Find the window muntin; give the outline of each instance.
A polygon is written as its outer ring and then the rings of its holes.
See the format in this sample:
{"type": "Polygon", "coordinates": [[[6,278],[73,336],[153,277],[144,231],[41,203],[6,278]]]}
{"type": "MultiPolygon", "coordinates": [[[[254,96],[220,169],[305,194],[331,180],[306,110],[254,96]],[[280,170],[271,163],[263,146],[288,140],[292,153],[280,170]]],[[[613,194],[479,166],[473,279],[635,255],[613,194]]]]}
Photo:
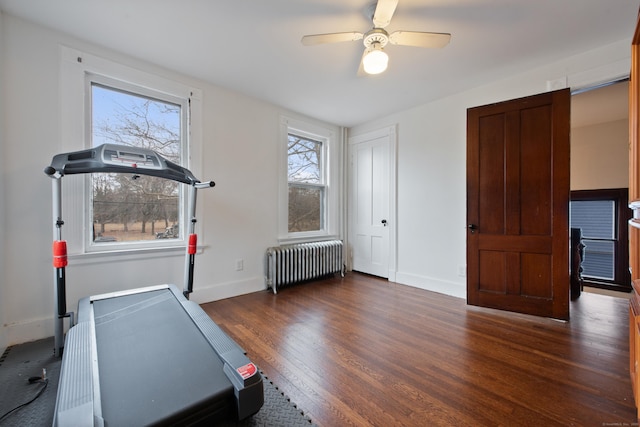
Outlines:
{"type": "MultiPolygon", "coordinates": [[[[132,177],[121,174],[100,173],[89,175],[88,219],[89,223],[87,239],[89,247],[103,247],[111,245],[159,245],[176,244],[183,241],[184,206],[182,194],[183,186],[176,182],[149,176],[132,177]]],[[[183,164],[186,150],[186,101],[133,86],[107,80],[94,76],[89,79],[90,104],[91,110],[89,116],[90,141],[93,147],[107,142],[152,149],[174,163],[183,164]]]]}
{"type": "Polygon", "coordinates": [[[324,143],[320,141],[293,133],[288,133],[287,155],[288,207],[288,233],[295,233],[320,231],[325,229],[325,202],[326,194],[324,157],[324,143]]]}

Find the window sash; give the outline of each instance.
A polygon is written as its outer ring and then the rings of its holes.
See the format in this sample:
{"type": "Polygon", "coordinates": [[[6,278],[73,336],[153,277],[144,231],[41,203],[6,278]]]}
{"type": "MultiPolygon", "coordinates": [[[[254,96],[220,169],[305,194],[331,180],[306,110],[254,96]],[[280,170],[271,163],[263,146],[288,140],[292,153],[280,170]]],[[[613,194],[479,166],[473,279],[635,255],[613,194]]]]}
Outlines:
{"type": "MultiPolygon", "coordinates": [[[[292,133],[288,133],[288,165],[287,172],[288,182],[293,183],[317,184],[324,185],[325,179],[325,170],[324,166],[325,162],[325,145],[322,141],[318,141],[312,138],[305,137],[292,133]],[[313,144],[318,148],[310,151],[315,151],[316,162],[311,173],[311,178],[304,179],[305,174],[298,171],[292,177],[291,169],[292,157],[302,157],[296,152],[292,153],[290,145],[291,141],[291,138],[313,144]]],[[[314,163],[312,160],[307,161],[294,159],[294,163],[301,166],[305,170],[312,169],[307,166],[314,163]]]]}
{"type": "Polygon", "coordinates": [[[325,214],[324,216],[326,195],[325,186],[313,185],[289,184],[289,195],[290,199],[288,213],[288,227],[290,233],[316,232],[325,229],[325,214]],[[292,193],[297,191],[301,193],[297,196],[307,199],[305,205],[310,209],[301,211],[295,209],[301,205],[292,203],[292,193]],[[293,211],[299,214],[292,218],[293,211]],[[305,189],[308,194],[305,195],[305,189]],[[295,223],[291,222],[295,219],[295,223]]]}

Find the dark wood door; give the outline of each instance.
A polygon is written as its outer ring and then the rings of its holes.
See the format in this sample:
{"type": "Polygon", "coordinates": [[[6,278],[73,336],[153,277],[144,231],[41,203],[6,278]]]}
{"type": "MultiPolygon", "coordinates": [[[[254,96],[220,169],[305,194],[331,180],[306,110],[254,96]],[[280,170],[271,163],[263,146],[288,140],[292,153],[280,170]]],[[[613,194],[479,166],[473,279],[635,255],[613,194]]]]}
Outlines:
{"type": "Polygon", "coordinates": [[[569,155],[570,91],[567,89],[469,109],[467,115],[467,300],[469,304],[561,319],[569,319],[569,241],[568,218],[569,194],[569,155]]]}

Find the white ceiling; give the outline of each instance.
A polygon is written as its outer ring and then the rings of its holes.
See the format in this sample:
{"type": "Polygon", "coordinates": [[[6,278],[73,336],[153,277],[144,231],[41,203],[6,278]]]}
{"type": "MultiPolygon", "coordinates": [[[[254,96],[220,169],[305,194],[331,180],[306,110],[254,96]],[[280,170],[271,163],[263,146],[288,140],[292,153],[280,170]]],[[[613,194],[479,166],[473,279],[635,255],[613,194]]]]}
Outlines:
{"type": "Polygon", "coordinates": [[[631,40],[640,0],[400,0],[388,30],[447,32],[452,34],[451,43],[446,48],[433,50],[399,46],[388,46],[389,68],[383,75],[357,78],[356,74],[363,47],[360,41],[305,47],[299,41],[306,34],[352,31],[365,32],[372,27],[364,12],[370,0],[0,0],[0,9],[5,12],[70,34],[91,42],[281,106],[338,125],[351,126],[421,104],[565,57],[622,40],[631,40]]]}

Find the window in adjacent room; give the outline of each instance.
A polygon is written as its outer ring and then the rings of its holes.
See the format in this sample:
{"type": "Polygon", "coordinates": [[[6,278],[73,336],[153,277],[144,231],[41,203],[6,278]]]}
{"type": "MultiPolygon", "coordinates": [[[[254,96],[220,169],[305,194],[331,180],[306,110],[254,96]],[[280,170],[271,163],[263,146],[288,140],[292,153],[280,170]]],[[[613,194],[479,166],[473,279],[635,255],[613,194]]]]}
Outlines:
{"type": "MultiPolygon", "coordinates": [[[[89,178],[88,216],[89,226],[89,245],[96,247],[112,245],[124,245],[139,244],[164,246],[183,240],[184,225],[183,198],[182,192],[184,185],[174,181],[143,175],[139,177],[124,174],[104,173],[93,173],[89,178]]],[[[92,147],[107,143],[151,149],[176,164],[184,164],[186,153],[185,125],[188,101],[144,88],[89,75],[88,82],[91,110],[87,112],[92,147]]]]}
{"type": "Polygon", "coordinates": [[[611,189],[609,190],[588,190],[571,192],[570,213],[570,227],[575,228],[580,228],[582,232],[582,242],[585,246],[582,266],[583,270],[582,274],[585,284],[599,287],[625,289],[630,289],[630,276],[626,266],[628,257],[627,221],[631,217],[627,204],[627,189],[611,189]]]}

